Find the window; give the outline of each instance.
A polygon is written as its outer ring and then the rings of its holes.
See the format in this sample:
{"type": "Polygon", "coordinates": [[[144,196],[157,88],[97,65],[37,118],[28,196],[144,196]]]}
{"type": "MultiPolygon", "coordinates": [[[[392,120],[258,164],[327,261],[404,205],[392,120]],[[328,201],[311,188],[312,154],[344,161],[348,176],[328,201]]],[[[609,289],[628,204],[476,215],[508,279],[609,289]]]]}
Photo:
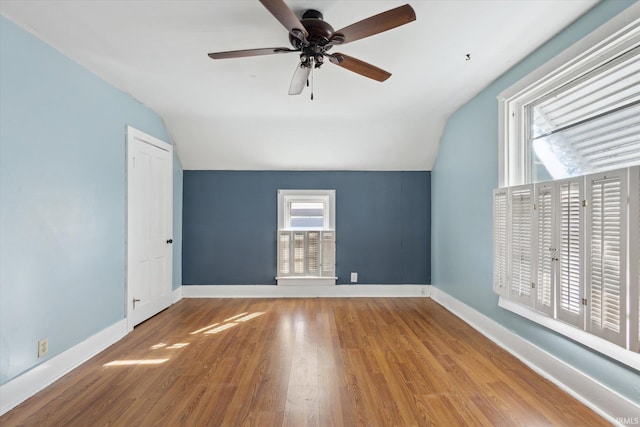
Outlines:
{"type": "Polygon", "coordinates": [[[636,369],[640,369],[640,187],[640,35],[640,3],[638,3],[500,95],[500,169],[499,188],[494,191],[494,291],[500,295],[499,305],[586,345],[636,369]]]}
{"type": "Polygon", "coordinates": [[[640,18],[640,5],[636,4],[587,37],[499,95],[500,121],[500,187],[518,185],[583,175],[631,166],[640,163],[640,18]]]}
{"type": "Polygon", "coordinates": [[[528,181],[533,182],[577,176],[633,165],[640,161],[640,47],[639,45],[569,83],[524,106],[525,127],[529,134],[526,141],[531,173],[528,181]]]}
{"type": "Polygon", "coordinates": [[[289,208],[289,224],[291,229],[320,229],[324,228],[325,210],[325,203],[321,202],[291,202],[289,208]]]}
{"type": "Polygon", "coordinates": [[[335,285],[335,190],[278,190],[278,200],[277,277],[278,285],[298,285],[302,284],[327,285],[335,285]]]}

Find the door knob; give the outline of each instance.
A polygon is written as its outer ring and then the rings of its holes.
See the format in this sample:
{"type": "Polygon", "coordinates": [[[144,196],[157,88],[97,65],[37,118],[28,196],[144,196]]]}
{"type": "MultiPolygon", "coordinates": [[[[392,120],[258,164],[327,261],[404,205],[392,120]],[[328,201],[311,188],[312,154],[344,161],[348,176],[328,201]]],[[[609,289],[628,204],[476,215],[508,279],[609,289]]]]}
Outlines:
{"type": "Polygon", "coordinates": [[[173,242],[173,240],[171,239],[169,239],[165,242],[168,244],[172,244],[173,242]]]}

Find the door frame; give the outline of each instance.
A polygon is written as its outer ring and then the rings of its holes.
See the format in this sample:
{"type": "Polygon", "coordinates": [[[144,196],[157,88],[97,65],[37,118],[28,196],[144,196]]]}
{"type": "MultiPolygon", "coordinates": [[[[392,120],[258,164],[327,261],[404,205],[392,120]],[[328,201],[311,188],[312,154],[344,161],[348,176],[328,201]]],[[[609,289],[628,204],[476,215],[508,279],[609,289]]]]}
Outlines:
{"type": "MultiPolygon", "coordinates": [[[[133,180],[131,179],[134,162],[133,157],[134,151],[132,148],[135,140],[139,140],[143,142],[168,152],[173,159],[173,146],[170,144],[143,132],[131,126],[127,125],[126,130],[126,143],[127,163],[125,179],[126,181],[126,191],[125,200],[126,210],[125,233],[125,247],[126,255],[125,274],[126,278],[125,291],[125,313],[127,321],[127,332],[132,331],[135,325],[132,318],[133,308],[129,301],[132,290],[133,283],[132,270],[129,266],[132,264],[132,254],[130,242],[133,238],[130,234],[130,229],[129,224],[134,216],[133,204],[129,202],[129,196],[132,191],[133,180]]],[[[169,201],[166,214],[168,219],[168,237],[172,239],[173,233],[173,175],[169,179],[170,189],[169,201]]],[[[171,299],[172,286],[173,250],[169,251],[169,299],[171,299]]]]}

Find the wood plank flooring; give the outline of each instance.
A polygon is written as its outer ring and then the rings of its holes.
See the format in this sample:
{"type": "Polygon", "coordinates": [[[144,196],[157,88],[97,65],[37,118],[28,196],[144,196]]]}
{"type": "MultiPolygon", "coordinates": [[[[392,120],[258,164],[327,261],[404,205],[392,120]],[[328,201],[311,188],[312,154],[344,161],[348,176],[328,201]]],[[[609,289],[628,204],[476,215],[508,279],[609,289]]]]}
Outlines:
{"type": "Polygon", "coordinates": [[[609,425],[603,419],[511,356],[429,298],[323,298],[319,299],[184,299],[136,328],[128,336],[0,418],[1,426],[428,426],[592,426],[609,425]]]}

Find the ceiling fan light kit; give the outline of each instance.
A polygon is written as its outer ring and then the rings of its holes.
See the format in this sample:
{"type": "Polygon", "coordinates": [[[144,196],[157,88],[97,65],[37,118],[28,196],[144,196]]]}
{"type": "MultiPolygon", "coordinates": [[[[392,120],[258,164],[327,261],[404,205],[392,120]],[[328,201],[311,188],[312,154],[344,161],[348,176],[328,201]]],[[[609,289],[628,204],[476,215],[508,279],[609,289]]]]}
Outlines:
{"type": "Polygon", "coordinates": [[[210,53],[207,55],[213,59],[237,58],[295,52],[299,52],[300,61],[294,73],[289,90],[289,95],[299,95],[308,84],[309,76],[313,69],[321,67],[326,61],[363,76],[381,82],[389,78],[392,74],[365,62],[342,53],[327,53],[334,46],[348,43],[386,31],[414,21],[416,17],[415,12],[411,6],[407,4],[370,17],[335,31],[331,25],[325,21],[321,12],[313,9],[307,10],[299,20],[291,9],[281,0],[259,0],[264,6],[289,32],[289,40],[293,49],[285,47],[265,48],[210,53]]]}

